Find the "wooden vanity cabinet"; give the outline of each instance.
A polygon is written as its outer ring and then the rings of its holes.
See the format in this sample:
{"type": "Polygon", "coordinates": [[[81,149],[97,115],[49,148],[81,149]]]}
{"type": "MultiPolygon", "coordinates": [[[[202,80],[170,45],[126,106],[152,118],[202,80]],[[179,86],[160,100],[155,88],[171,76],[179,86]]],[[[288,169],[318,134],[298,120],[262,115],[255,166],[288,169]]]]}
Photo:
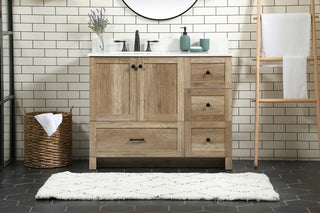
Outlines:
{"type": "Polygon", "coordinates": [[[185,126],[185,157],[223,157],[225,160],[225,169],[232,169],[232,85],[231,76],[232,72],[231,61],[231,57],[191,57],[185,60],[185,126]]]}
{"type": "Polygon", "coordinates": [[[96,169],[96,159],[112,157],[180,157],[210,157],[226,159],[226,169],[232,169],[231,158],[231,57],[90,57],[90,169],[96,169]]]}

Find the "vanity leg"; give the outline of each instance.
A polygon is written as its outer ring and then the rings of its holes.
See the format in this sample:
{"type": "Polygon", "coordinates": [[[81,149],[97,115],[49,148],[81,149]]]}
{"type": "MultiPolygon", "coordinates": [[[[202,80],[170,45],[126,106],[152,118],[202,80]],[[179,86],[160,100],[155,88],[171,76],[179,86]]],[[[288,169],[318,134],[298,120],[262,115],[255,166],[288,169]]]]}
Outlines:
{"type": "Polygon", "coordinates": [[[89,160],[89,169],[92,170],[96,170],[97,165],[97,161],[96,157],[90,157],[89,160]]]}
{"type": "Polygon", "coordinates": [[[232,170],[232,158],[230,157],[226,157],[225,160],[225,170],[232,170]]]}

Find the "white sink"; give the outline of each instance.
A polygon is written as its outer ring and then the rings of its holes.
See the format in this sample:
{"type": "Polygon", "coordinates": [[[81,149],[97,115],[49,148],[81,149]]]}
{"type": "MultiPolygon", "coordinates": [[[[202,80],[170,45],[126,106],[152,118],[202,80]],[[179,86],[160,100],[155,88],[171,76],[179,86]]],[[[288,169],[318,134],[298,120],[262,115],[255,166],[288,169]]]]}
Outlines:
{"type": "MultiPolygon", "coordinates": [[[[160,41],[157,43],[151,43],[151,48],[152,52],[145,52],[147,44],[147,39],[141,39],[140,41],[141,51],[137,52],[132,51],[133,49],[134,43],[133,39],[126,39],[126,46],[129,51],[125,52],[121,52],[123,44],[114,42],[115,39],[104,39],[105,49],[103,52],[99,50],[97,43],[98,41],[94,39],[92,42],[92,52],[87,55],[90,56],[97,56],[120,57],[151,57],[155,56],[161,57],[161,56],[165,57],[176,56],[229,56],[233,55],[229,53],[227,47],[227,41],[222,43],[223,39],[215,39],[210,42],[210,48],[209,52],[196,52],[198,53],[182,52],[180,51],[179,44],[180,44],[179,39],[157,39],[160,41]]],[[[191,45],[200,45],[197,43],[198,39],[191,39],[191,45]]],[[[149,39],[152,40],[157,40],[155,39],[149,39]]]]}

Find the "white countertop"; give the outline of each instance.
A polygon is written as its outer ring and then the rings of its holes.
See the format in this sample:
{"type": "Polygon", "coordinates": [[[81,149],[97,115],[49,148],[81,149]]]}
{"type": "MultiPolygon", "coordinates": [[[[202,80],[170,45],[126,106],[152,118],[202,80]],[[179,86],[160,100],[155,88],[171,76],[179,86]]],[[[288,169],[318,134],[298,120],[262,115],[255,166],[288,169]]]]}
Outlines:
{"type": "Polygon", "coordinates": [[[209,57],[207,56],[216,57],[231,57],[233,53],[222,51],[217,51],[213,52],[116,52],[96,53],[89,53],[88,56],[91,57],[209,57]]]}

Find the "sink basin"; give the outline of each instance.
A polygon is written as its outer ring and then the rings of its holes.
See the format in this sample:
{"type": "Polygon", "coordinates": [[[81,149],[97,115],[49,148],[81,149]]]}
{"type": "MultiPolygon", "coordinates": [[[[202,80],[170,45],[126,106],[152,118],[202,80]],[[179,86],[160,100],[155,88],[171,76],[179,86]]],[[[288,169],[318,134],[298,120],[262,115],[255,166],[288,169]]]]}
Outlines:
{"type": "MultiPolygon", "coordinates": [[[[93,40],[92,43],[92,52],[87,55],[90,56],[97,56],[120,57],[169,57],[180,56],[184,57],[193,56],[202,56],[206,55],[217,56],[228,56],[233,55],[229,53],[226,42],[221,42],[225,40],[217,39],[212,39],[213,43],[212,44],[212,48],[207,52],[196,52],[198,53],[182,52],[180,51],[179,44],[180,44],[179,39],[157,39],[160,41],[157,43],[151,43],[151,48],[152,52],[144,52],[146,51],[136,52],[132,51],[134,42],[133,39],[122,39],[126,41],[126,46],[129,51],[125,52],[121,52],[123,43],[115,43],[113,39],[104,39],[105,47],[104,52],[99,51],[97,41],[93,40]],[[218,46],[220,45],[223,44],[222,48],[218,46]]],[[[140,50],[146,50],[146,44],[147,39],[141,39],[140,42],[141,46],[140,50]]],[[[192,41],[192,45],[197,45],[198,40],[192,41]]]]}
{"type": "Polygon", "coordinates": [[[106,54],[115,54],[120,55],[118,54],[127,55],[148,55],[157,54],[161,54],[161,53],[163,54],[164,52],[143,52],[141,51],[137,52],[128,51],[124,52],[109,52],[106,54]]]}

